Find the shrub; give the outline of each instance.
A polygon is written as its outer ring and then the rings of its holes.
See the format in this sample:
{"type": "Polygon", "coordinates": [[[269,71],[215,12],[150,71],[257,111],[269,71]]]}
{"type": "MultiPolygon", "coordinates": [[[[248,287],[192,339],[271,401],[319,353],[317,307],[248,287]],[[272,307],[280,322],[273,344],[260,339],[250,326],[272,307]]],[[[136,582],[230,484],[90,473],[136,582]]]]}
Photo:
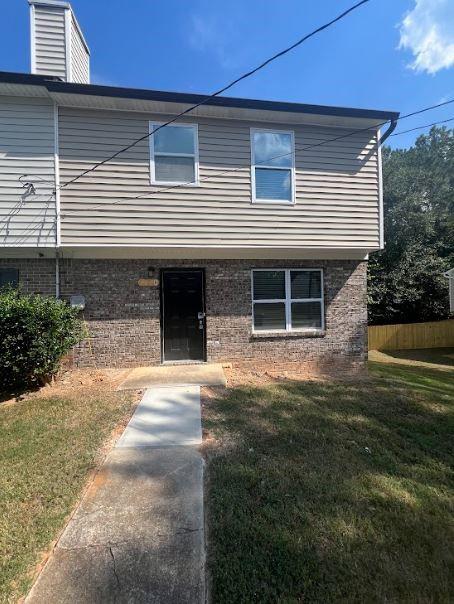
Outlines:
{"type": "Polygon", "coordinates": [[[0,390],[29,386],[43,381],[55,373],[61,359],[83,336],[82,324],[77,318],[77,310],[60,300],[39,295],[25,295],[14,289],[0,290],[0,390]]]}

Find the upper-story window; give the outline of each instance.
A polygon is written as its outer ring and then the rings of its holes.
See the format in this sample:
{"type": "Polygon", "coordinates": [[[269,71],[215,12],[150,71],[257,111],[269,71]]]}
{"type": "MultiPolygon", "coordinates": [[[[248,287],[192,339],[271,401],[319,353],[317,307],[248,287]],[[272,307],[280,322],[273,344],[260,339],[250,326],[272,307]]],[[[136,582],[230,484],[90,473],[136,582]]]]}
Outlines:
{"type": "MultiPolygon", "coordinates": [[[[179,124],[172,124],[161,129],[150,136],[151,183],[168,184],[187,183],[189,185],[198,185],[198,140],[197,125],[179,124]]],[[[159,127],[161,123],[150,122],[150,132],[159,127]]]]}
{"type": "Polygon", "coordinates": [[[252,164],[251,168],[252,186],[252,201],[267,203],[294,203],[295,199],[294,154],[294,132],[287,131],[251,129],[251,152],[252,164]]]}

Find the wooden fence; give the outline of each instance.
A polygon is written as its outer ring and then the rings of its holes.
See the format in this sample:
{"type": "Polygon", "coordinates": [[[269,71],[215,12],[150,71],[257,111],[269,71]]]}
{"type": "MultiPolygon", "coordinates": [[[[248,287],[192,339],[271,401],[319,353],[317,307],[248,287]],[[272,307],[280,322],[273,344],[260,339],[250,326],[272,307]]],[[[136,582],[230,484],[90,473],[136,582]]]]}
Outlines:
{"type": "Polygon", "coordinates": [[[420,323],[373,326],[368,327],[369,350],[388,350],[454,347],[454,319],[443,320],[443,321],[420,323]]]}

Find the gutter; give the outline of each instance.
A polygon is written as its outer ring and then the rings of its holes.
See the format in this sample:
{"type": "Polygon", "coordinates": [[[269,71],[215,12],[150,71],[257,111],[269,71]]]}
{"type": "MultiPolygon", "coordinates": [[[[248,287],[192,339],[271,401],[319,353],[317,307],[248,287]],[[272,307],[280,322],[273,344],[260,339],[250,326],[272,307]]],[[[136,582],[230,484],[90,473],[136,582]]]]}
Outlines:
{"type": "Polygon", "coordinates": [[[377,143],[378,148],[380,148],[387,139],[394,131],[397,125],[398,118],[392,118],[390,124],[388,128],[385,132],[379,139],[377,143]]]}
{"type": "Polygon", "coordinates": [[[263,110],[340,117],[346,117],[385,121],[395,120],[399,117],[399,112],[357,108],[304,104],[291,102],[273,101],[220,96],[207,99],[207,95],[141,89],[66,82],[57,76],[4,72],[0,71],[0,83],[11,83],[42,86],[50,93],[87,95],[94,96],[109,97],[119,99],[153,101],[186,104],[195,104],[205,101],[204,105],[211,106],[244,109],[263,110]]]}

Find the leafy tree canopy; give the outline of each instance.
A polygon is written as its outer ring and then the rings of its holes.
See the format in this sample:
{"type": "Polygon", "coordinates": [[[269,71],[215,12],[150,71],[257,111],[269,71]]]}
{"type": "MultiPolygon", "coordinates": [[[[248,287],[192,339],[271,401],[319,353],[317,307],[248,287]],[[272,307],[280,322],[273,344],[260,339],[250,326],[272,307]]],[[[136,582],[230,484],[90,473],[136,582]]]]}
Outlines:
{"type": "Polygon", "coordinates": [[[454,129],[433,127],[427,135],[420,136],[412,148],[391,150],[388,146],[383,149],[383,170],[385,249],[371,255],[368,275],[369,297],[369,323],[376,324],[422,322],[449,317],[448,282],[443,273],[454,266],[454,129]]]}

